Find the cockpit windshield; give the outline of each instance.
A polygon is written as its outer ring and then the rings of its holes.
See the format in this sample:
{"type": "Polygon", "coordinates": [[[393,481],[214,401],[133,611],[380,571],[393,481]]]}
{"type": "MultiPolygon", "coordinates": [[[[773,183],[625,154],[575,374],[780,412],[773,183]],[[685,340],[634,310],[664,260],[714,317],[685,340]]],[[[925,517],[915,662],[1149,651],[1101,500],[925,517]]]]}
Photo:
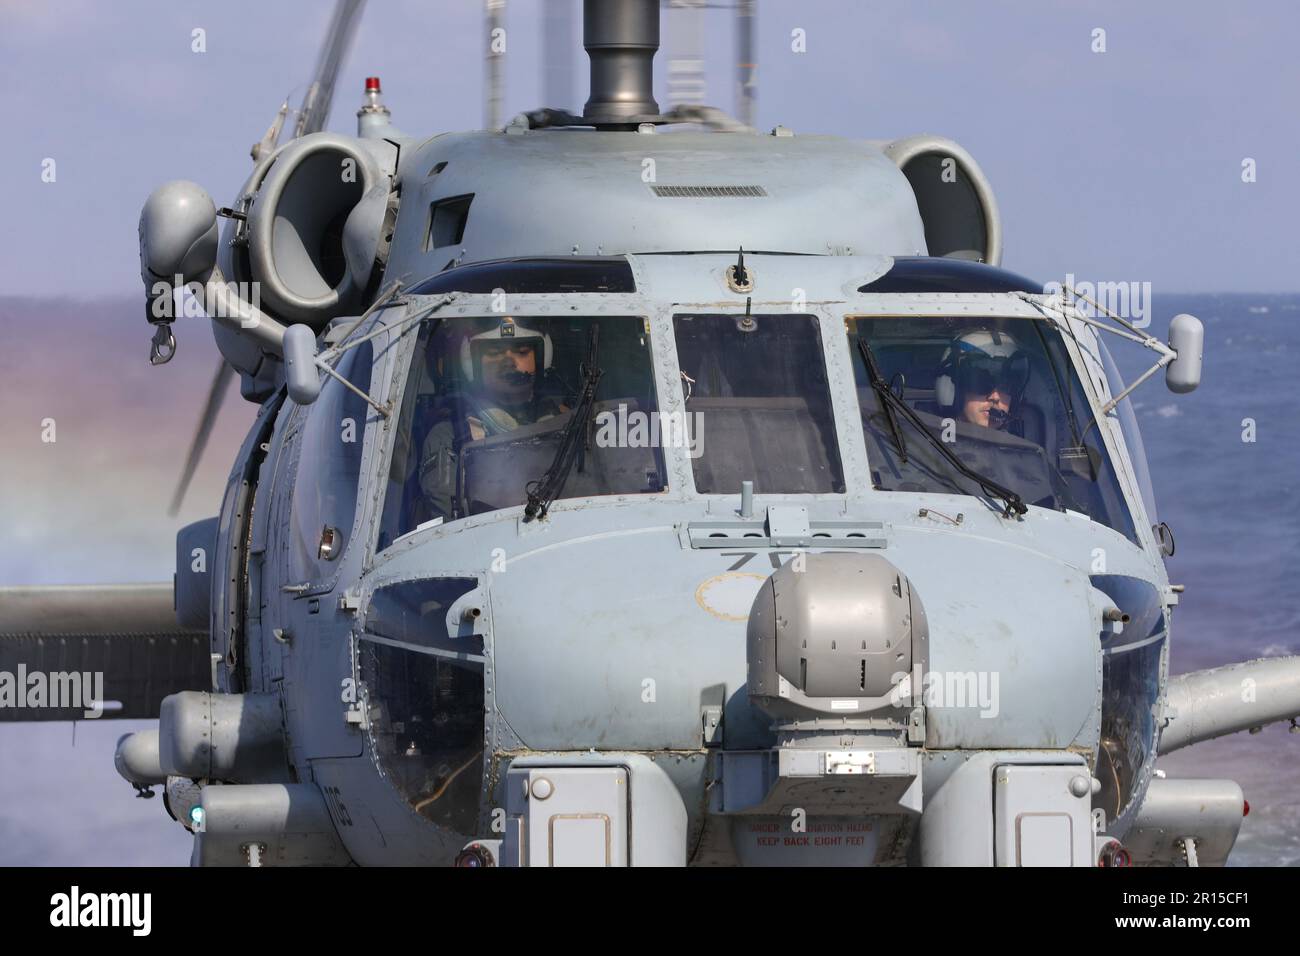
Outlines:
{"type": "Polygon", "coordinates": [[[737,494],[744,480],[753,480],[755,492],[770,494],[843,493],[846,485],[838,449],[818,320],[810,315],[784,313],[758,315],[690,314],[673,317],[683,395],[691,437],[691,457],[696,490],[702,494],[737,494]]]}
{"type": "Polygon", "coordinates": [[[402,399],[379,544],[381,548],[422,524],[526,505],[541,486],[555,498],[663,492],[666,484],[661,448],[636,429],[637,422],[657,418],[647,323],[642,317],[544,317],[496,315],[484,318],[429,318],[421,325],[402,399]],[[594,383],[594,395],[583,394],[594,383]]]}
{"type": "Polygon", "coordinates": [[[988,498],[988,483],[1013,491],[1026,505],[1080,512],[1138,542],[1130,512],[1085,394],[1058,330],[1038,319],[910,318],[849,318],[849,343],[855,364],[857,389],[873,484],[879,490],[969,494],[988,498]],[[872,384],[869,357],[874,357],[881,379],[916,415],[896,415],[872,384]],[[923,426],[967,467],[963,470],[916,430],[923,426]],[[988,480],[983,487],[970,473],[988,480]]]}

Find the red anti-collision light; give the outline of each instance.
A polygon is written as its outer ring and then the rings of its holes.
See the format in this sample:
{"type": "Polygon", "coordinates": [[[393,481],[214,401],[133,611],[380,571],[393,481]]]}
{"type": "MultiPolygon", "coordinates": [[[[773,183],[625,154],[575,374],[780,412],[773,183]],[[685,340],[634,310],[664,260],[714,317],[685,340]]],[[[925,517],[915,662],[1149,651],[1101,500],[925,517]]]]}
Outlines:
{"type": "Polygon", "coordinates": [[[1250,811],[1250,806],[1248,800],[1243,800],[1243,817],[1248,816],[1250,811]]]}
{"type": "Polygon", "coordinates": [[[377,93],[381,92],[380,77],[367,77],[365,81],[365,89],[366,93],[373,92],[377,93]]]}

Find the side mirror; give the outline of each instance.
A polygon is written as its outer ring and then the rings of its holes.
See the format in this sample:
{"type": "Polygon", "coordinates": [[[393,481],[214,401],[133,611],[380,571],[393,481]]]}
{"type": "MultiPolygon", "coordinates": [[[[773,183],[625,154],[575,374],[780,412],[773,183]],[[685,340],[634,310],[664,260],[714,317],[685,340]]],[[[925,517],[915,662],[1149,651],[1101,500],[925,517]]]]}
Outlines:
{"type": "Polygon", "coordinates": [[[285,331],[283,338],[283,354],[287,387],[290,399],[299,405],[309,405],[315,401],[321,391],[321,378],[315,362],[316,354],[316,335],[309,326],[300,323],[289,326],[285,331]]]}
{"type": "Polygon", "coordinates": [[[1166,368],[1166,380],[1168,388],[1175,393],[1185,393],[1193,391],[1200,383],[1201,377],[1204,331],[1202,322],[1190,314],[1178,314],[1171,319],[1169,331],[1169,346],[1177,353],[1175,358],[1166,368]]]}

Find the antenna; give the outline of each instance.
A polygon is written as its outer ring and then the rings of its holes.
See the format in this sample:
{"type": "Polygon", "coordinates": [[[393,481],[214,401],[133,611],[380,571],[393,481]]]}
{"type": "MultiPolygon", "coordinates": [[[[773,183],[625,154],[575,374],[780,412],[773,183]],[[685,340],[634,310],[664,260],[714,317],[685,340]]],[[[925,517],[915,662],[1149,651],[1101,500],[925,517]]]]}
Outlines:
{"type": "Polygon", "coordinates": [[[669,0],[668,23],[670,57],[668,61],[668,95],[671,108],[682,105],[703,106],[707,96],[707,86],[702,44],[702,21],[706,0],[669,0]]]}
{"type": "Polygon", "coordinates": [[[736,31],[738,60],[737,66],[736,111],[737,120],[747,126],[753,126],[757,91],[757,66],[754,42],[757,0],[736,0],[736,31]]]}
{"type": "Polygon", "coordinates": [[[486,41],[484,122],[485,129],[494,130],[501,128],[502,76],[502,68],[503,52],[497,52],[498,45],[505,43],[504,23],[506,0],[485,0],[486,41]]]}

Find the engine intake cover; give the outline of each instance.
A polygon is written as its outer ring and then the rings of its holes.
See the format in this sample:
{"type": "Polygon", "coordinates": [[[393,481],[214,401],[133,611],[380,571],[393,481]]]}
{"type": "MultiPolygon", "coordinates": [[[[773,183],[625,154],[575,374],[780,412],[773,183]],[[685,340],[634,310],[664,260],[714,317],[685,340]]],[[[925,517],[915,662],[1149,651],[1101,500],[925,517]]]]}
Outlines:
{"type": "Polygon", "coordinates": [[[893,141],[883,150],[895,162],[911,184],[923,226],[929,256],[974,260],[995,266],[1000,264],[1002,252],[1001,221],[992,187],[973,157],[956,142],[939,136],[921,135],[893,141]]]}
{"type": "Polygon", "coordinates": [[[287,322],[304,322],[316,327],[358,305],[372,273],[390,182],[368,143],[328,133],[308,135],[283,148],[266,174],[249,211],[249,258],[252,277],[258,284],[263,306],[287,322]]]}

